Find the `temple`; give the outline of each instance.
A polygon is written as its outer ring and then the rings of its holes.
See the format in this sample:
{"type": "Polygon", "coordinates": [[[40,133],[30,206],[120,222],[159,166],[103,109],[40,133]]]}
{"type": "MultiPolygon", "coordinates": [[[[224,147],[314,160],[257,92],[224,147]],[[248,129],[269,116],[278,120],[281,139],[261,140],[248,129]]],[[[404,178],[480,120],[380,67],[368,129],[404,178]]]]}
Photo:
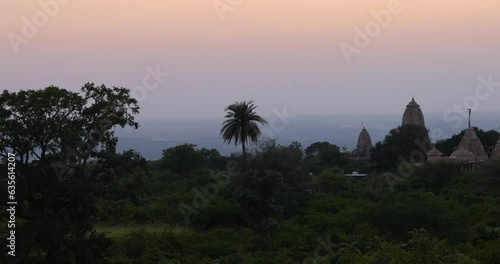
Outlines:
{"type": "MultiPolygon", "coordinates": [[[[469,118],[468,127],[465,131],[458,146],[456,147],[454,152],[448,157],[437,156],[438,149],[431,150],[427,155],[428,162],[433,162],[445,159],[460,164],[463,171],[475,171],[477,166],[481,163],[489,160],[489,158],[485,151],[484,147],[477,135],[474,129],[471,125],[471,111],[469,108],[469,118]]],[[[497,143],[493,152],[492,159],[496,156],[500,156],[500,146],[500,139],[497,143]],[[494,154],[496,150],[497,154],[494,154]]]]}
{"type": "Polygon", "coordinates": [[[442,160],[442,156],[445,155],[434,147],[426,154],[428,159],[428,162],[434,162],[442,160]]]}
{"type": "Polygon", "coordinates": [[[453,152],[449,158],[450,161],[453,161],[459,163],[461,167],[462,171],[475,171],[478,163],[478,161],[473,153],[467,149],[463,148],[459,148],[459,149],[453,152]]]}
{"type": "MultiPolygon", "coordinates": [[[[444,160],[457,163],[464,171],[474,171],[482,163],[489,160],[488,154],[486,153],[485,148],[471,125],[471,111],[469,108],[469,122],[468,127],[464,132],[459,144],[455,147],[453,152],[449,157],[445,157],[443,153],[434,147],[426,154],[427,162],[438,162],[444,160]]],[[[407,125],[414,125],[426,128],[424,116],[419,104],[413,98],[407,105],[402,118],[402,126],[407,125]]],[[[357,147],[352,152],[352,158],[360,160],[369,160],[371,157],[371,150],[373,146],[370,134],[364,126],[358,137],[357,147]]],[[[493,148],[491,159],[500,159],[500,138],[493,148]]]]}
{"type": "Polygon", "coordinates": [[[425,123],[424,116],[419,104],[416,102],[414,98],[412,98],[412,99],[406,107],[402,120],[402,126],[411,124],[412,125],[416,125],[425,127],[425,123]]]}
{"type": "Polygon", "coordinates": [[[491,158],[494,159],[500,159],[500,137],[496,144],[492,153],[492,154],[491,158]]]}
{"type": "MultiPolygon", "coordinates": [[[[484,149],[484,147],[480,140],[477,136],[475,131],[473,128],[469,127],[470,128],[466,129],[464,134],[459,144],[457,149],[459,150],[461,149],[465,149],[471,152],[474,156],[474,160],[478,162],[480,162],[485,161],[489,159],[484,149]]],[[[454,158],[454,154],[451,154],[450,158],[454,158]]]]}
{"type": "Polygon", "coordinates": [[[369,159],[371,155],[371,149],[373,146],[369,132],[367,131],[365,127],[363,127],[363,128],[359,135],[356,149],[353,152],[353,156],[359,159],[369,159]]]}

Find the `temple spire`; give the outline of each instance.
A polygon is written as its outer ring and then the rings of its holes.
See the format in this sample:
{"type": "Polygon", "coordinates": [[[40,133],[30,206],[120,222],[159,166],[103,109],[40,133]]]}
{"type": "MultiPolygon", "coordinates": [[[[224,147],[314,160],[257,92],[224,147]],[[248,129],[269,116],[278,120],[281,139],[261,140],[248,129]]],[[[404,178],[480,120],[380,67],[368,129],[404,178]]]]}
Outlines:
{"type": "Polygon", "coordinates": [[[403,115],[402,122],[402,126],[410,124],[425,127],[425,123],[424,116],[419,104],[416,102],[414,97],[413,96],[411,100],[408,104],[403,115]]]}
{"type": "Polygon", "coordinates": [[[472,153],[474,160],[480,162],[485,161],[489,159],[484,149],[484,147],[471,125],[471,117],[472,109],[468,109],[469,112],[468,129],[466,129],[457,149],[460,151],[460,149],[464,149],[472,153]]]}
{"type": "Polygon", "coordinates": [[[369,133],[364,126],[362,122],[363,128],[359,135],[356,149],[353,151],[353,155],[357,158],[364,159],[369,159],[371,154],[371,149],[373,146],[371,139],[371,137],[369,133]]]}

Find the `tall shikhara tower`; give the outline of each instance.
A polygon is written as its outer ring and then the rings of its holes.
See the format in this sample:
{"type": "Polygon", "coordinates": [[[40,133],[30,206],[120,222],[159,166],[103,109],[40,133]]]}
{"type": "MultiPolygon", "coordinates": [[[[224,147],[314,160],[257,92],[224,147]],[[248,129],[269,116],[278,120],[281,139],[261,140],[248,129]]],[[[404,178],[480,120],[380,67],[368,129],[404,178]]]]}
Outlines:
{"type": "Polygon", "coordinates": [[[357,147],[353,152],[354,156],[358,158],[364,158],[369,159],[371,154],[371,149],[373,146],[370,135],[364,126],[363,128],[359,135],[358,140],[357,147]]]}
{"type": "Polygon", "coordinates": [[[425,127],[425,123],[424,116],[419,104],[416,102],[414,98],[412,98],[411,102],[406,106],[406,110],[405,110],[402,121],[402,126],[410,124],[425,127]]]}

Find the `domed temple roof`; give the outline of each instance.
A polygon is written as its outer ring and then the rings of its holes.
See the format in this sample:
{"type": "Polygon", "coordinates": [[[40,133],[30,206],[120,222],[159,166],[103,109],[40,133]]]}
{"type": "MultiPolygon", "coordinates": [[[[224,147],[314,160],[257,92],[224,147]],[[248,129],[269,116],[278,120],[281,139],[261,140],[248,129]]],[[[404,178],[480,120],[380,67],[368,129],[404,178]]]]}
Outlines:
{"type": "Polygon", "coordinates": [[[485,161],[489,159],[480,140],[477,136],[474,129],[472,128],[468,128],[467,130],[466,128],[464,135],[461,140],[459,144],[458,149],[462,148],[467,150],[473,153],[476,159],[476,161],[485,161]]]}
{"type": "Polygon", "coordinates": [[[419,104],[416,102],[414,98],[412,98],[412,99],[407,106],[403,116],[402,123],[403,126],[408,124],[417,125],[425,127],[425,123],[424,116],[419,104]]]}
{"type": "Polygon", "coordinates": [[[461,162],[474,162],[476,159],[475,155],[470,151],[464,148],[460,148],[451,154],[450,159],[451,160],[453,160],[461,162]]]}
{"type": "Polygon", "coordinates": [[[439,161],[443,159],[443,153],[439,151],[439,150],[434,147],[426,154],[427,157],[427,161],[430,162],[434,162],[439,161]]]}
{"type": "Polygon", "coordinates": [[[360,157],[370,157],[371,153],[371,149],[373,146],[369,132],[363,126],[363,128],[359,135],[356,149],[353,152],[353,154],[360,157]]]}
{"type": "Polygon", "coordinates": [[[500,139],[499,139],[496,144],[493,151],[491,158],[494,159],[500,159],[500,139]]]}
{"type": "Polygon", "coordinates": [[[439,150],[434,147],[433,149],[429,151],[426,155],[429,156],[443,156],[443,153],[439,151],[439,150]]]}

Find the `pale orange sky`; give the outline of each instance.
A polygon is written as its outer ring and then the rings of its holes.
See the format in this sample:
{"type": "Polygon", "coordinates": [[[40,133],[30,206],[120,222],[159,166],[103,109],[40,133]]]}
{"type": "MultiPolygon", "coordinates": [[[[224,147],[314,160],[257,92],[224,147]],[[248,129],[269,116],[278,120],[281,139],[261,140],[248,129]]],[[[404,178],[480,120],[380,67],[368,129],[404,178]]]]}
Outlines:
{"type": "MultiPolygon", "coordinates": [[[[75,90],[88,81],[128,87],[139,85],[145,73],[145,66],[158,64],[171,74],[159,89],[149,92],[146,102],[142,103],[143,115],[153,118],[162,117],[220,115],[224,106],[236,100],[255,99],[261,110],[270,113],[272,109],[286,106],[297,113],[314,114],[397,112],[415,95],[425,111],[444,111],[474,93],[478,76],[492,74],[500,83],[500,0],[471,1],[467,0],[400,0],[404,11],[393,16],[390,24],[359,54],[355,55],[352,64],[347,63],[339,48],[341,42],[353,43],[354,27],[362,27],[374,19],[369,12],[387,9],[388,0],[245,0],[220,20],[211,0],[116,1],[71,0],[26,44],[21,44],[19,54],[15,54],[6,35],[12,32],[20,35],[23,16],[32,19],[32,15],[42,10],[38,1],[16,0],[5,0],[0,3],[2,14],[0,51],[2,68],[0,75],[4,89],[14,90],[45,87],[52,84],[75,90]],[[363,107],[352,107],[354,98],[363,107]],[[189,106],[194,102],[199,106],[195,109],[189,106]]],[[[481,103],[480,111],[500,111],[500,91],[481,103]]]]}

